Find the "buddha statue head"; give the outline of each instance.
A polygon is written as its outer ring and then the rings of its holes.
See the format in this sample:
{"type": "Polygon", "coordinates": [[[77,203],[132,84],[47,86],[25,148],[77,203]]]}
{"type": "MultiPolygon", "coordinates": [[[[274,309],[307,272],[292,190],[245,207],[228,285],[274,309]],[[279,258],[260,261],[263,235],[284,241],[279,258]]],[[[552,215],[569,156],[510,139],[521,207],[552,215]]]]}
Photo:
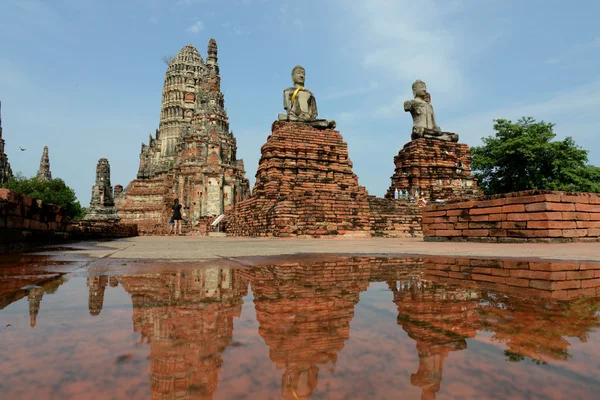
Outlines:
{"type": "Polygon", "coordinates": [[[298,65],[293,68],[291,75],[293,83],[299,85],[304,86],[305,80],[305,71],[304,67],[298,65]]]}
{"type": "Polygon", "coordinates": [[[426,83],[421,80],[417,80],[413,83],[412,88],[414,98],[418,98],[425,99],[426,93],[426,83]]]}

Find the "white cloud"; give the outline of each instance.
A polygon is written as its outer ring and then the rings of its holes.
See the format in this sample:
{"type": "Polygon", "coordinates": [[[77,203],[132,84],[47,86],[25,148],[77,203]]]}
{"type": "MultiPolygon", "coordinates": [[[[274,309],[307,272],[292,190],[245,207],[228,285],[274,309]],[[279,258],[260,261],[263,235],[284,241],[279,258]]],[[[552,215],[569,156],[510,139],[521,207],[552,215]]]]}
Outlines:
{"type": "Polygon", "coordinates": [[[453,120],[446,121],[437,119],[442,129],[458,133],[461,142],[479,146],[481,137],[493,134],[493,119],[508,119],[515,122],[524,115],[556,124],[555,131],[559,137],[572,136],[578,144],[590,151],[590,161],[600,162],[600,144],[597,127],[600,126],[600,79],[591,83],[579,86],[571,90],[554,93],[549,98],[529,103],[521,103],[515,102],[514,106],[495,109],[479,113],[467,115],[453,120]]]}
{"type": "Polygon", "coordinates": [[[204,28],[204,24],[202,21],[198,21],[194,23],[194,24],[187,28],[187,32],[189,33],[196,34],[203,30],[204,28]]]}
{"type": "Polygon", "coordinates": [[[179,0],[178,4],[182,5],[189,6],[196,4],[201,4],[206,2],[206,0],[179,0]]]}
{"type": "Polygon", "coordinates": [[[153,24],[157,24],[158,22],[158,18],[154,16],[153,16],[148,19],[149,24],[150,23],[153,24]]]}
{"type": "Polygon", "coordinates": [[[427,80],[435,80],[435,92],[442,97],[451,94],[455,97],[464,93],[465,81],[462,70],[458,65],[456,57],[461,48],[461,33],[448,30],[441,17],[443,10],[433,0],[424,0],[417,2],[409,0],[371,0],[367,2],[356,2],[355,11],[359,16],[359,25],[356,30],[365,42],[367,51],[362,64],[368,69],[377,70],[386,74],[393,80],[401,82],[403,88],[417,79],[427,80]]]}
{"type": "Polygon", "coordinates": [[[562,55],[557,57],[553,57],[549,58],[544,61],[547,64],[557,64],[569,59],[574,58],[579,55],[590,52],[596,49],[600,48],[600,37],[597,37],[592,40],[576,44],[568,51],[562,55]]]}
{"type": "Polygon", "coordinates": [[[319,95],[318,98],[320,100],[326,101],[330,100],[353,97],[357,95],[364,94],[377,90],[380,86],[377,81],[373,81],[366,87],[362,87],[344,90],[334,90],[330,89],[326,91],[323,95],[319,95]]]}
{"type": "Polygon", "coordinates": [[[243,30],[243,29],[233,25],[230,21],[223,23],[222,26],[224,29],[234,34],[235,35],[240,35],[245,32],[243,30]]]}
{"type": "MultiPolygon", "coordinates": [[[[371,0],[359,2],[344,2],[343,6],[350,15],[343,17],[345,22],[350,28],[342,28],[347,43],[352,43],[352,51],[356,54],[363,54],[361,61],[363,68],[386,84],[387,91],[394,90],[392,96],[394,100],[385,102],[377,107],[376,114],[384,115],[389,114],[393,103],[412,97],[411,86],[415,80],[420,79],[428,83],[429,90],[436,99],[436,104],[441,107],[454,107],[462,102],[470,100],[475,90],[470,84],[468,68],[472,59],[478,57],[502,35],[498,31],[491,31],[485,35],[471,35],[464,24],[475,3],[471,0],[444,1],[428,0],[371,0]]],[[[338,5],[342,6],[341,0],[337,0],[338,5]]],[[[381,98],[389,98],[389,94],[381,98]]]]}

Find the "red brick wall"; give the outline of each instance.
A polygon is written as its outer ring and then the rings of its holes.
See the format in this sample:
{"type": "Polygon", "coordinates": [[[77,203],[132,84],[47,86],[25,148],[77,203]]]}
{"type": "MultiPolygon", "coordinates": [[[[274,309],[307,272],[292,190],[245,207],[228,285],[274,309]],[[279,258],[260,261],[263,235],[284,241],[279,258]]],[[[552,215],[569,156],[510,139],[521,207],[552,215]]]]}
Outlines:
{"type": "Polygon", "coordinates": [[[46,203],[7,189],[0,189],[0,249],[9,249],[13,245],[18,243],[55,240],[111,238],[137,236],[137,225],[128,224],[75,221],[71,221],[62,207],[46,203]]]}
{"type": "Polygon", "coordinates": [[[585,296],[600,296],[600,263],[555,261],[533,261],[459,258],[427,257],[424,261],[424,277],[434,282],[439,282],[455,284],[461,287],[496,290],[504,293],[535,297],[544,296],[559,299],[575,298],[585,296]]]}
{"type": "Polygon", "coordinates": [[[423,210],[423,233],[426,241],[440,241],[444,240],[496,242],[558,242],[581,241],[600,241],[600,194],[588,193],[571,193],[547,191],[526,191],[486,197],[482,200],[456,202],[429,206],[423,210]]]}
{"type": "Polygon", "coordinates": [[[421,220],[422,208],[409,201],[380,198],[373,196],[369,196],[368,199],[371,213],[370,218],[370,227],[371,235],[377,237],[422,237],[421,220]]]}

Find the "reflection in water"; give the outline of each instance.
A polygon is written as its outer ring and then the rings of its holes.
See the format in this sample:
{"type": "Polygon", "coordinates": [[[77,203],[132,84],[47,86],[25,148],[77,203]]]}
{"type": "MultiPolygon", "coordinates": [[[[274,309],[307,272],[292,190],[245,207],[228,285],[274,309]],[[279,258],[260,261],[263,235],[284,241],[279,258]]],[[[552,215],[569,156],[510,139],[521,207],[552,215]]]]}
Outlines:
{"type": "MultiPolygon", "coordinates": [[[[396,317],[396,341],[402,341],[404,331],[416,348],[418,363],[408,366],[410,385],[420,390],[421,399],[434,399],[456,377],[448,363],[455,353],[482,360],[474,343],[488,340],[506,368],[527,357],[538,364],[572,362],[573,337],[584,343],[591,338],[590,333],[600,327],[600,298],[585,298],[569,301],[551,301],[529,296],[524,298],[484,288],[472,282],[459,287],[434,276],[434,281],[425,279],[423,264],[431,259],[324,256],[302,256],[271,261],[263,259],[248,268],[236,269],[215,267],[191,269],[173,272],[115,275],[96,275],[87,277],[88,309],[94,321],[101,321],[109,310],[100,315],[111,288],[121,287],[131,298],[133,331],[139,335],[139,345],[149,348],[150,393],[153,399],[211,399],[217,396],[221,370],[235,367],[224,363],[224,352],[234,348],[234,317],[240,317],[244,300],[251,286],[260,339],[268,349],[268,357],[280,375],[280,392],[283,399],[324,398],[322,380],[332,379],[333,370],[343,378],[348,366],[337,362],[353,337],[351,325],[355,319],[355,309],[372,282],[385,282],[389,291],[389,303],[396,317]]],[[[61,277],[18,292],[27,297],[31,328],[35,326],[44,293],[54,292],[67,280],[61,277]]],[[[254,382],[260,381],[261,371],[243,371],[254,376],[254,382]]],[[[115,355],[116,359],[125,362],[133,356],[115,355]]],[[[375,354],[381,351],[373,342],[369,350],[375,354]]],[[[580,373],[578,379],[591,379],[575,369],[570,373],[580,373]]],[[[376,325],[367,327],[368,331],[375,332],[380,328],[376,325]]],[[[396,398],[392,393],[383,393],[382,398],[396,398]]],[[[593,380],[591,387],[598,388],[598,382],[593,380]]],[[[530,362],[528,368],[541,368],[530,362]]],[[[253,398],[251,386],[247,398],[253,398]]]]}
{"type": "Polygon", "coordinates": [[[509,361],[522,361],[525,356],[537,362],[566,361],[571,357],[568,350],[571,344],[566,338],[570,337],[579,339],[582,343],[587,341],[591,329],[600,327],[600,298],[579,299],[569,302],[544,302],[534,299],[517,299],[506,296],[499,296],[492,293],[486,293],[482,302],[478,306],[478,314],[482,320],[481,329],[492,332],[494,341],[504,343],[507,348],[505,352],[509,361]]]}
{"type": "Polygon", "coordinates": [[[260,325],[259,333],[269,348],[269,356],[278,369],[284,369],[281,382],[282,398],[295,399],[310,397],[318,384],[319,365],[335,364],[339,353],[350,336],[350,324],[354,315],[354,307],[359,301],[359,294],[367,289],[371,281],[406,278],[420,270],[418,260],[394,259],[378,259],[367,257],[349,257],[341,260],[330,260],[255,266],[248,270],[242,270],[237,273],[244,276],[252,283],[257,319],[260,325]]]}
{"type": "Polygon", "coordinates": [[[133,307],[133,330],[141,334],[141,341],[150,344],[151,376],[152,399],[198,399],[211,398],[217,387],[222,361],[222,353],[232,343],[233,333],[233,316],[239,317],[241,312],[242,299],[247,293],[248,284],[243,277],[235,275],[232,269],[209,268],[208,269],[168,274],[136,275],[127,275],[116,277],[110,282],[120,283],[131,296],[133,307]]]}
{"type": "Polygon", "coordinates": [[[450,352],[467,349],[466,338],[475,338],[480,322],[477,310],[477,302],[478,294],[473,291],[423,285],[419,279],[401,286],[400,290],[394,285],[389,285],[394,295],[394,302],[398,308],[398,323],[411,339],[415,340],[419,359],[418,372],[411,374],[411,384],[422,389],[421,399],[434,399],[441,386],[444,362],[450,352]]]}

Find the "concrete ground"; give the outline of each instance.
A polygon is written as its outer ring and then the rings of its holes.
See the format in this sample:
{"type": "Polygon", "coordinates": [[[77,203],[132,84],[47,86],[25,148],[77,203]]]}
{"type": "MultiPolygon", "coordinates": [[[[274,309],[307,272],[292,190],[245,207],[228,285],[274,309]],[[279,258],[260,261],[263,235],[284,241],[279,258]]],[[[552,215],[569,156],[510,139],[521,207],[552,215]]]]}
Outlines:
{"type": "MultiPolygon", "coordinates": [[[[175,237],[144,236],[104,242],[92,247],[85,243],[85,248],[76,252],[92,257],[122,259],[160,259],[166,262],[173,260],[200,261],[216,259],[240,257],[285,255],[317,253],[392,255],[428,255],[531,259],[536,258],[558,260],[600,261],[600,243],[575,243],[553,244],[538,243],[518,244],[450,243],[424,242],[420,239],[354,238],[310,239],[231,238],[174,236],[175,237]]],[[[69,246],[77,247],[77,243],[69,246]]]]}

